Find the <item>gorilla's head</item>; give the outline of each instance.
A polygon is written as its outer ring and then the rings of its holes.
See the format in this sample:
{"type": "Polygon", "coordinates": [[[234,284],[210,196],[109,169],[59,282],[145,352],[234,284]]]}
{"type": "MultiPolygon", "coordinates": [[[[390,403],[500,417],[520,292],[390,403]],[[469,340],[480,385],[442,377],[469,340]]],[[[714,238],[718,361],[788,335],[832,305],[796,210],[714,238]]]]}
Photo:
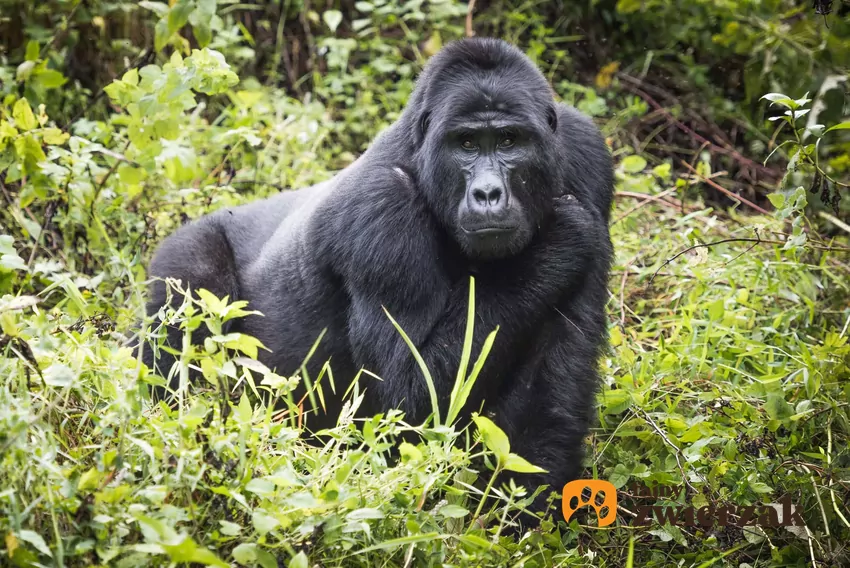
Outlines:
{"type": "Polygon", "coordinates": [[[560,180],[555,132],[558,126],[552,91],[540,71],[520,50],[500,40],[488,39],[466,39],[448,45],[428,63],[418,82],[405,113],[412,129],[419,183],[433,211],[469,257],[477,259],[495,259],[517,254],[530,244],[536,230],[545,222],[552,210],[560,180]]]}

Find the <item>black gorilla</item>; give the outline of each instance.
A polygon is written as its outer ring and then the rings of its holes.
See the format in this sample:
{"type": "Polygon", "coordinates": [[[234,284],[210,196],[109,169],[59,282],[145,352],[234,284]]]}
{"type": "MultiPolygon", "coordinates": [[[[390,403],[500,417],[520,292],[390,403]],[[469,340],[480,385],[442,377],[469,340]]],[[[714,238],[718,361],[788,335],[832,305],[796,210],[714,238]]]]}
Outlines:
{"type": "MultiPolygon", "coordinates": [[[[598,357],[606,339],[607,276],[612,252],[608,229],[613,179],[611,157],[594,123],[571,107],[556,103],[544,76],[521,51],[497,39],[467,39],[448,45],[428,63],[401,118],[377,138],[369,150],[330,181],[247,205],[215,212],[182,228],[163,242],[151,264],[152,276],[180,278],[185,284],[244,301],[265,315],[235,320],[232,329],[259,338],[269,349],[259,359],[283,376],[294,374],[323,329],[327,329],[309,368],[313,378],[328,359],[337,383],[345,385],[363,367],[383,378],[366,382],[365,412],[377,413],[393,407],[403,409],[410,423],[421,421],[432,411],[426,383],[410,351],[385,314],[384,306],[414,342],[432,372],[443,413],[457,372],[465,327],[470,274],[476,279],[475,355],[490,332],[500,326],[496,341],[469,401],[468,409],[483,407],[508,434],[514,451],[550,472],[539,478],[557,490],[580,473],[583,440],[593,419],[598,357]]],[[[323,427],[336,418],[340,400],[331,400],[328,409],[307,417],[310,428],[323,427]]],[[[167,376],[173,357],[147,349],[144,362],[167,376]]],[[[155,282],[148,312],[153,315],[166,301],[165,284],[155,282]]],[[[171,328],[167,340],[179,349],[182,334],[171,328]]]]}

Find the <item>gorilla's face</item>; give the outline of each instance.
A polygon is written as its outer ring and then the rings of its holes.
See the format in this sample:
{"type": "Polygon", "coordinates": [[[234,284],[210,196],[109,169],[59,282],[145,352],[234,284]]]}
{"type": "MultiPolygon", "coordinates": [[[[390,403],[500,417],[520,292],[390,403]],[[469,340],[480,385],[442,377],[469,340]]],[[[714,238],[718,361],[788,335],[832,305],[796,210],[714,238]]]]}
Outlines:
{"type": "Polygon", "coordinates": [[[443,109],[428,114],[421,128],[428,133],[423,139],[428,165],[423,169],[432,206],[463,251],[470,259],[493,260],[518,254],[529,245],[537,229],[553,210],[558,174],[553,154],[556,119],[551,99],[542,98],[536,101],[521,100],[502,91],[490,92],[476,89],[471,92],[460,92],[449,98],[443,109]]]}
{"type": "Polygon", "coordinates": [[[528,202],[532,192],[543,189],[528,186],[534,182],[528,167],[536,147],[534,136],[519,124],[507,121],[491,120],[470,121],[448,132],[444,142],[452,164],[463,179],[463,190],[458,204],[455,237],[468,256],[482,258],[497,258],[517,253],[526,247],[532,238],[535,218],[528,202]]]}

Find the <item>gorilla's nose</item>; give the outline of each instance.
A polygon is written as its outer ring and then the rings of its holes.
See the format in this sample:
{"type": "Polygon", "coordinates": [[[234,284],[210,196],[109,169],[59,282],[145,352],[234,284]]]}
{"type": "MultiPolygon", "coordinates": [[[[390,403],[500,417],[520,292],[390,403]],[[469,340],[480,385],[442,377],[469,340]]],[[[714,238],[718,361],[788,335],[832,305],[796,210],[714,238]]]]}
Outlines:
{"type": "Polygon", "coordinates": [[[499,204],[503,193],[501,188],[496,187],[484,189],[478,188],[473,190],[473,198],[477,206],[484,207],[491,207],[499,204]]]}
{"type": "Polygon", "coordinates": [[[505,210],[507,206],[507,194],[499,176],[492,172],[484,172],[477,176],[470,185],[468,192],[468,207],[474,213],[489,217],[497,215],[505,210]]]}

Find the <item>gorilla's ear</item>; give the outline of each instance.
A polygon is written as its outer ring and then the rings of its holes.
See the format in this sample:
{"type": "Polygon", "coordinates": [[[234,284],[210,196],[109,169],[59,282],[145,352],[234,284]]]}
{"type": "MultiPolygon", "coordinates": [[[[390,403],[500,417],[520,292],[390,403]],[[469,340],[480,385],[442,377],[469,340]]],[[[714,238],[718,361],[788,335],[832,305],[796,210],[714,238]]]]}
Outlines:
{"type": "Polygon", "coordinates": [[[554,105],[548,108],[547,113],[547,123],[554,133],[557,129],[558,125],[558,121],[557,110],[554,105]]]}
{"type": "Polygon", "coordinates": [[[427,111],[422,113],[417,126],[418,128],[419,140],[420,144],[424,139],[428,129],[430,122],[430,112],[427,111]]]}

